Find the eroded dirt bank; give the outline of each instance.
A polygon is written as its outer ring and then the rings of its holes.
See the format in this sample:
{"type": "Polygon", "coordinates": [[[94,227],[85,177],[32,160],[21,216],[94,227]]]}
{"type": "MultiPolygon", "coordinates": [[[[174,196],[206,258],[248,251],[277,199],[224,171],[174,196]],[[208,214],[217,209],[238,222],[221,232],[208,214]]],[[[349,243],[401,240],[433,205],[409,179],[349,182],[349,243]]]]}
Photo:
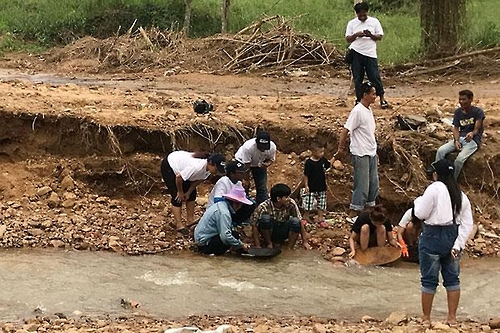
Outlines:
{"type": "MultiPolygon", "coordinates": [[[[270,184],[284,182],[293,187],[300,179],[302,165],[310,140],[319,139],[328,143],[327,156],[331,157],[337,146],[337,136],[351,108],[351,97],[347,95],[348,81],[323,77],[290,78],[262,78],[254,76],[219,76],[203,74],[188,74],[165,77],[146,74],[133,81],[122,80],[112,76],[93,77],[91,84],[81,84],[82,79],[54,80],[47,74],[37,79],[11,70],[0,86],[3,99],[0,110],[3,125],[0,130],[1,208],[1,244],[5,247],[48,247],[123,251],[130,254],[151,253],[190,248],[190,240],[174,233],[170,225],[169,203],[158,171],[161,158],[174,148],[216,150],[232,156],[240,144],[260,126],[270,131],[279,151],[277,161],[270,170],[270,184]],[[199,97],[205,98],[217,106],[210,116],[198,116],[192,110],[190,102],[199,97]]],[[[423,170],[433,159],[436,148],[450,136],[450,128],[440,120],[451,117],[459,90],[469,88],[476,92],[476,102],[487,111],[485,145],[467,162],[461,184],[472,200],[478,231],[468,250],[471,255],[499,255],[498,171],[500,164],[497,139],[499,122],[498,95],[493,94],[496,84],[490,79],[478,82],[417,82],[410,84],[396,81],[388,93],[395,109],[388,111],[375,107],[380,160],[381,200],[390,209],[394,223],[415,197],[421,193],[427,184],[423,170]],[[396,113],[425,115],[429,123],[418,131],[401,131],[394,126],[396,113]]],[[[345,169],[332,171],[328,178],[331,228],[320,232],[312,229],[311,245],[328,257],[342,262],[338,247],[345,248],[348,227],[343,218],[349,201],[351,185],[349,162],[344,160],[345,169]]],[[[205,196],[199,198],[197,214],[201,214],[205,196]]],[[[202,191],[206,193],[211,185],[205,184],[202,191]]]]}

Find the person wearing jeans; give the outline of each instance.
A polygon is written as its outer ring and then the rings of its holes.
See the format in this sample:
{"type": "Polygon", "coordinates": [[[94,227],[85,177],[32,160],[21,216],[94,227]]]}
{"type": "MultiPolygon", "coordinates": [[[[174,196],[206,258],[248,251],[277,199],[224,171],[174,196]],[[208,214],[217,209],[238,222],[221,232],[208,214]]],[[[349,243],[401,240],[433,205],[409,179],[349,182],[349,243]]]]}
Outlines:
{"type": "MultiPolygon", "coordinates": [[[[260,235],[263,237],[267,248],[272,248],[281,247],[288,238],[288,245],[292,250],[300,234],[304,235],[302,226],[300,221],[302,217],[299,209],[295,201],[290,197],[291,189],[285,184],[279,183],[272,187],[270,193],[270,198],[261,203],[255,210],[250,220],[252,228],[254,243],[257,248],[261,247],[260,235]]],[[[302,242],[307,242],[304,238],[302,242]]]]}
{"type": "Polygon", "coordinates": [[[351,219],[358,215],[365,207],[374,206],[378,195],[378,189],[379,185],[377,163],[378,163],[377,152],[377,145],[375,135],[375,120],[370,105],[375,102],[376,96],[375,88],[369,81],[362,84],[363,95],[360,102],[354,107],[350,113],[347,121],[339,136],[339,143],[337,153],[334,155],[339,158],[343,157],[345,153],[345,144],[349,133],[350,135],[350,152],[352,156],[351,160],[354,170],[353,192],[350,205],[349,223],[354,221],[351,219]]]}
{"type": "Polygon", "coordinates": [[[460,108],[455,110],[453,121],[453,139],[440,147],[437,151],[435,161],[445,159],[447,154],[455,151],[459,152],[454,162],[454,176],[457,180],[462,168],[466,160],[479,149],[481,142],[484,129],[483,123],[485,118],[484,111],[476,106],[472,106],[473,94],[471,90],[463,90],[459,92],[459,100],[460,108]]]}
{"type": "Polygon", "coordinates": [[[380,97],[380,104],[383,109],[391,107],[385,99],[385,94],[378,66],[377,53],[377,47],[376,43],[382,39],[384,33],[381,25],[378,19],[368,16],[369,6],[366,2],[359,2],[354,7],[357,17],[348,22],[345,34],[346,41],[350,44],[349,49],[352,54],[351,70],[354,81],[356,96],[356,103],[360,102],[363,95],[362,84],[366,73],[368,79],[374,86],[376,90],[376,94],[380,97]]]}
{"type": "Polygon", "coordinates": [[[427,329],[431,323],[431,313],[434,297],[439,281],[439,273],[441,272],[443,283],[447,293],[448,313],[446,322],[450,325],[456,325],[456,314],[460,298],[460,260],[461,254],[472,231],[473,223],[472,211],[469,199],[460,189],[459,185],[454,177],[454,166],[450,161],[443,159],[431,164],[433,183],[429,185],[423,195],[414,200],[414,217],[424,221],[418,245],[419,253],[419,262],[421,278],[421,300],[423,315],[423,322],[427,329]]]}
{"type": "Polygon", "coordinates": [[[370,155],[360,156],[352,155],[351,159],[354,170],[354,180],[351,206],[350,208],[357,211],[363,210],[365,206],[371,207],[375,206],[375,201],[378,195],[379,184],[378,171],[378,156],[368,156],[370,155]]]}
{"type": "Polygon", "coordinates": [[[235,155],[235,159],[243,164],[250,169],[255,183],[256,193],[256,203],[259,204],[268,199],[267,180],[267,170],[276,159],[276,144],[271,139],[270,134],[266,131],[259,131],[256,137],[248,140],[238,149],[235,155]]]}

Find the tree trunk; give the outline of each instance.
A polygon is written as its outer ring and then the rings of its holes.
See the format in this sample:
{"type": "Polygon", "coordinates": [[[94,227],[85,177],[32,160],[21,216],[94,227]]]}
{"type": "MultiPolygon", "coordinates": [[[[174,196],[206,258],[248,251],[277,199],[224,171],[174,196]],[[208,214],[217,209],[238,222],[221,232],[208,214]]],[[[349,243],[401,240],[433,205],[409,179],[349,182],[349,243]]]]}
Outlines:
{"type": "Polygon", "coordinates": [[[192,14],[191,1],[191,0],[184,0],[185,5],[186,5],[184,21],[182,32],[187,36],[189,35],[191,16],[192,14]]]}
{"type": "Polygon", "coordinates": [[[228,16],[230,4],[230,0],[221,0],[221,30],[222,34],[226,34],[227,32],[228,20],[228,16]]]}
{"type": "Polygon", "coordinates": [[[422,50],[426,58],[432,58],[448,56],[456,53],[459,48],[459,44],[462,39],[462,35],[465,30],[465,24],[466,0],[421,0],[421,17],[422,39],[422,50]]]}

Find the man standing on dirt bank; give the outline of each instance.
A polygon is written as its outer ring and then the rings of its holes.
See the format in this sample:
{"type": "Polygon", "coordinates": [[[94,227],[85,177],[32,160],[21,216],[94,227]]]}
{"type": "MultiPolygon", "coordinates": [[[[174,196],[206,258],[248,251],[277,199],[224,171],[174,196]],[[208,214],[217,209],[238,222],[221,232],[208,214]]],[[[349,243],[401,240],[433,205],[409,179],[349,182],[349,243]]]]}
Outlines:
{"type": "Polygon", "coordinates": [[[354,7],[357,17],[348,22],[345,35],[347,43],[350,43],[349,49],[351,53],[351,69],[354,81],[356,96],[356,104],[360,101],[363,95],[361,87],[364,79],[365,71],[368,78],[373,84],[380,99],[380,104],[383,109],[389,108],[389,103],[385,100],[384,93],[384,89],[378,67],[376,42],[381,40],[383,36],[383,29],[378,19],[368,16],[369,6],[364,2],[359,2],[354,7]]]}
{"type": "Polygon", "coordinates": [[[375,89],[370,82],[366,82],[361,85],[361,89],[363,93],[360,102],[352,110],[345,125],[340,134],[338,150],[335,156],[341,159],[345,154],[345,146],[348,134],[350,134],[350,147],[351,159],[354,170],[353,183],[354,190],[352,195],[350,207],[349,222],[353,222],[352,218],[357,215],[367,206],[374,206],[378,194],[379,182],[377,165],[378,161],[377,154],[377,145],[375,135],[375,120],[370,105],[374,103],[376,98],[376,94],[375,89]]]}
{"type": "Polygon", "coordinates": [[[459,152],[454,162],[454,177],[457,179],[466,160],[477,151],[480,145],[484,128],[483,124],[485,117],[483,109],[471,105],[473,98],[473,92],[469,90],[463,90],[459,92],[459,100],[460,108],[455,110],[453,121],[453,139],[440,147],[437,152],[435,162],[444,159],[448,153],[455,151],[459,152]]]}
{"type": "Polygon", "coordinates": [[[246,141],[238,150],[235,155],[235,159],[250,168],[255,183],[256,191],[256,201],[257,205],[268,199],[267,180],[267,168],[276,160],[276,147],[275,143],[271,141],[271,138],[269,133],[265,131],[260,131],[257,135],[257,137],[246,141]]]}

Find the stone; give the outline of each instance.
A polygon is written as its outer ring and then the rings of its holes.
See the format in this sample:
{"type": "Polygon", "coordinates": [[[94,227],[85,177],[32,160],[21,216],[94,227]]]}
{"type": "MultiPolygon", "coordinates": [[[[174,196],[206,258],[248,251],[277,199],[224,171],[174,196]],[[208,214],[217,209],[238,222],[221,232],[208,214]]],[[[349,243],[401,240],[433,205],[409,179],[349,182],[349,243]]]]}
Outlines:
{"type": "Polygon", "coordinates": [[[309,150],[307,150],[303,152],[299,155],[299,159],[303,161],[304,160],[311,156],[311,151],[309,150]]]}
{"type": "Polygon", "coordinates": [[[315,323],[313,326],[313,333],[326,333],[327,331],[326,326],[320,323],[315,323]]]}
{"type": "Polygon", "coordinates": [[[390,324],[395,326],[400,324],[401,322],[405,321],[406,317],[406,312],[402,311],[394,311],[396,312],[392,312],[386,321],[390,324]]]}
{"type": "Polygon", "coordinates": [[[5,233],[7,228],[6,225],[0,225],[0,239],[3,239],[5,233]]]}
{"type": "Polygon", "coordinates": [[[62,206],[65,208],[72,208],[75,204],[75,200],[73,199],[67,199],[62,202],[62,206]]]}
{"type": "Polygon", "coordinates": [[[37,191],[37,196],[41,197],[53,191],[52,190],[49,186],[44,186],[40,188],[37,191]]]}
{"type": "Polygon", "coordinates": [[[96,200],[97,204],[98,203],[104,204],[108,202],[108,198],[106,197],[105,197],[101,196],[103,197],[98,197],[96,200]]]}
{"type": "Polygon", "coordinates": [[[335,256],[340,256],[344,255],[346,251],[345,249],[340,247],[337,247],[333,249],[332,254],[335,256]]]}
{"type": "Polygon", "coordinates": [[[491,318],[489,322],[489,325],[491,329],[500,329],[500,317],[494,317],[496,318],[491,318]]]}
{"type": "Polygon", "coordinates": [[[453,332],[455,329],[441,322],[433,322],[432,325],[432,329],[433,331],[442,332],[453,332]]]}
{"type": "Polygon", "coordinates": [[[365,315],[361,318],[361,322],[369,322],[374,321],[376,320],[372,317],[367,315],[365,315]]]}
{"type": "Polygon", "coordinates": [[[65,247],[65,243],[63,241],[59,240],[51,240],[50,243],[54,248],[63,248],[65,247]]]}
{"type": "Polygon", "coordinates": [[[35,228],[28,230],[28,233],[33,236],[39,236],[45,233],[44,232],[44,231],[40,229],[36,228],[35,228]]]}
{"type": "Polygon", "coordinates": [[[336,170],[341,171],[345,168],[344,167],[343,163],[339,160],[335,160],[333,163],[333,168],[336,170]]]}
{"type": "Polygon", "coordinates": [[[55,207],[59,206],[60,202],[60,199],[56,192],[52,192],[49,197],[47,201],[47,205],[51,208],[55,208],[55,207]]]}
{"type": "Polygon", "coordinates": [[[60,186],[63,191],[69,191],[73,189],[74,189],[75,186],[74,181],[71,176],[67,175],[62,180],[60,186]]]}
{"type": "Polygon", "coordinates": [[[119,240],[119,237],[115,236],[110,236],[108,240],[108,245],[112,251],[119,252],[123,249],[121,249],[121,244],[119,240]]]}

